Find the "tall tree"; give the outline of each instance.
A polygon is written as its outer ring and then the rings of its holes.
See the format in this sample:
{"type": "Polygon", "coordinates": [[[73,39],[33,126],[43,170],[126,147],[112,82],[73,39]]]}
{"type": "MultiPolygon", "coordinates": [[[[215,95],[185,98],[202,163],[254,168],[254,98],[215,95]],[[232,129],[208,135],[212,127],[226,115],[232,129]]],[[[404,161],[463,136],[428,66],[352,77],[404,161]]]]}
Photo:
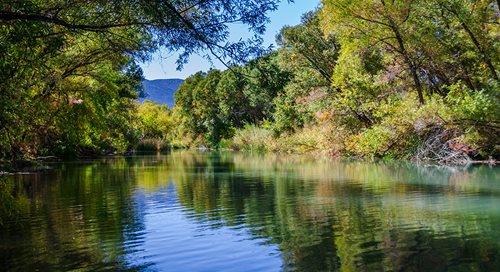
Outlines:
{"type": "Polygon", "coordinates": [[[160,47],[181,52],[177,65],[182,66],[191,54],[198,53],[226,62],[239,62],[259,53],[259,37],[233,43],[227,42],[230,23],[244,23],[258,35],[263,33],[267,19],[266,12],[276,9],[280,0],[259,1],[239,0],[220,0],[204,1],[194,0],[174,1],[170,0],[108,1],[97,0],[83,1],[67,0],[27,1],[15,0],[11,1],[0,1],[0,51],[0,91],[0,157],[10,157],[42,154],[52,149],[41,150],[41,146],[71,141],[66,150],[79,149],[83,146],[94,148],[101,142],[112,141],[113,137],[124,138],[111,146],[126,146],[125,134],[130,135],[135,133],[123,129],[126,119],[119,117],[131,109],[130,99],[136,97],[142,77],[136,68],[135,61],[147,59],[152,52],[160,47]],[[120,127],[120,133],[111,129],[106,129],[106,124],[120,127]],[[69,119],[71,111],[79,116],[76,120],[69,119]],[[118,112],[119,105],[123,106],[123,113],[118,112]],[[82,135],[78,141],[79,131],[86,131],[82,135]]]}
{"type": "Polygon", "coordinates": [[[423,88],[419,74],[419,70],[417,58],[409,49],[409,41],[405,35],[410,29],[409,20],[411,16],[416,16],[414,8],[414,0],[398,0],[394,1],[374,0],[367,1],[355,0],[323,0],[323,21],[327,31],[337,32],[342,38],[342,43],[354,43],[361,47],[368,47],[379,46],[386,52],[390,53],[397,59],[401,59],[408,71],[411,77],[421,105],[424,103],[423,88]]]}

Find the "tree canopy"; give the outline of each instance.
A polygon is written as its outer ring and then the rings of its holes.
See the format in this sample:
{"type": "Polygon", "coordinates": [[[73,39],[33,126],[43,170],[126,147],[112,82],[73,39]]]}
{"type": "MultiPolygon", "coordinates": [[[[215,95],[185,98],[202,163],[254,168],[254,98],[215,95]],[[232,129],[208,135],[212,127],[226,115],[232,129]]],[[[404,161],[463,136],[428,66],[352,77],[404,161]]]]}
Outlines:
{"type": "Polygon", "coordinates": [[[152,52],[160,48],[181,53],[177,64],[181,67],[192,53],[197,53],[229,63],[235,63],[260,54],[260,36],[264,31],[268,12],[276,9],[280,0],[253,1],[241,0],[216,0],[204,1],[194,0],[174,1],[170,0],[108,1],[95,0],[85,1],[68,0],[28,1],[0,1],[0,92],[0,157],[8,158],[28,156],[34,156],[59,149],[56,153],[80,153],[85,150],[124,150],[137,134],[131,125],[135,107],[132,100],[141,94],[142,72],[136,63],[139,60],[147,60],[152,52]],[[256,36],[249,39],[232,43],[228,41],[230,24],[245,23],[256,36]]]}
{"type": "Polygon", "coordinates": [[[271,52],[258,47],[268,19],[265,13],[276,9],[280,1],[221,0],[47,1],[3,1],[0,7],[0,52],[0,90],[0,157],[33,156],[54,152],[60,154],[127,150],[150,136],[177,146],[197,146],[242,148],[236,143],[255,143],[270,150],[284,151],[321,149],[330,155],[448,159],[499,157],[500,152],[498,140],[500,112],[498,71],[500,63],[499,44],[498,1],[474,0],[393,0],[323,0],[318,10],[304,14],[300,25],[284,27],[277,36],[278,49],[271,52]],[[181,53],[177,63],[181,67],[194,52],[223,61],[230,69],[200,72],[188,78],[175,95],[176,107],[170,109],[151,103],[140,105],[133,101],[141,94],[142,73],[136,60],[147,60],[151,53],[161,47],[181,53]],[[248,40],[229,42],[229,24],[245,23],[256,35],[248,40]]]}
{"type": "MultiPolygon", "coordinates": [[[[500,154],[499,144],[496,136],[500,119],[498,69],[500,62],[498,56],[498,3],[491,1],[464,1],[436,0],[420,1],[402,0],[392,1],[324,0],[317,11],[304,14],[301,25],[284,27],[277,37],[278,51],[233,69],[239,72],[235,75],[226,70],[219,78],[219,82],[211,84],[211,98],[217,103],[205,104],[196,96],[191,96],[190,105],[203,104],[206,111],[213,110],[219,120],[236,120],[229,122],[204,122],[205,130],[192,135],[204,144],[215,146],[222,140],[223,144],[232,148],[253,148],[287,152],[320,149],[330,155],[420,158],[455,161],[470,157],[486,158],[500,154]],[[200,137],[215,129],[230,132],[216,137],[200,137]],[[233,113],[239,113],[237,118],[231,117],[233,113]],[[248,75],[241,78],[238,74],[248,75]]],[[[204,120],[194,116],[196,109],[180,103],[185,122],[204,120]]],[[[179,97],[193,89],[187,83],[179,92],[179,97]]]]}

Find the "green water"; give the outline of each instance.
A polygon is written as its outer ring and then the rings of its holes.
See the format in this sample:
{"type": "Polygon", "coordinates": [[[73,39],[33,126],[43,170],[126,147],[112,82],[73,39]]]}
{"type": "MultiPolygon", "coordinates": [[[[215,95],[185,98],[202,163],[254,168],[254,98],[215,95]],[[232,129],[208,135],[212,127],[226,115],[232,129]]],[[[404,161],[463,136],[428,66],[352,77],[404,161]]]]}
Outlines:
{"type": "Polygon", "coordinates": [[[240,153],[199,153],[184,151],[170,154],[111,158],[52,164],[54,171],[42,174],[11,177],[3,181],[0,194],[3,212],[0,230],[0,270],[15,271],[91,271],[114,270],[149,271],[464,271],[500,271],[500,168],[482,165],[469,167],[418,166],[407,163],[372,163],[327,161],[283,155],[256,155],[240,153]],[[14,199],[8,192],[15,192],[14,199]]]}

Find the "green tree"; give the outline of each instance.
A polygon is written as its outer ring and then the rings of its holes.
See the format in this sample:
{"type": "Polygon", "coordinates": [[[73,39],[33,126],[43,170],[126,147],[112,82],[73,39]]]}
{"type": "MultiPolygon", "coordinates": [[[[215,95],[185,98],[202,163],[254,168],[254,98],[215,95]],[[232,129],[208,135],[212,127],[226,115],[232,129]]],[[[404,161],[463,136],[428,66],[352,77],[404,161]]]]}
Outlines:
{"type": "Polygon", "coordinates": [[[174,124],[172,122],[170,114],[168,110],[167,105],[161,105],[151,101],[146,100],[144,103],[139,105],[137,111],[137,116],[139,120],[139,128],[141,132],[141,137],[145,138],[156,139],[162,139],[167,140],[171,135],[173,128],[174,124]]]}
{"type": "Polygon", "coordinates": [[[266,12],[277,8],[279,0],[260,2],[239,0],[229,1],[197,1],[193,0],[177,1],[51,1],[4,1],[0,3],[0,50],[6,54],[0,54],[0,123],[0,157],[11,158],[29,157],[52,152],[52,147],[57,146],[60,153],[77,153],[84,150],[101,151],[106,149],[124,150],[136,133],[125,127],[130,120],[132,98],[136,97],[140,89],[141,74],[134,61],[148,59],[151,52],[161,47],[182,52],[178,62],[181,67],[192,53],[202,53],[224,61],[230,58],[237,62],[258,52],[258,38],[227,44],[228,23],[240,22],[246,24],[258,35],[263,33],[267,19],[266,12]]]}
{"type": "Polygon", "coordinates": [[[248,84],[245,86],[244,91],[245,96],[248,97],[249,105],[252,109],[252,123],[256,124],[265,119],[272,119],[272,115],[274,111],[273,99],[281,93],[290,80],[291,76],[290,72],[284,70],[280,68],[277,57],[278,57],[277,53],[273,53],[251,61],[245,67],[245,72],[248,76],[248,84]]]}
{"type": "Polygon", "coordinates": [[[239,128],[243,127],[245,123],[250,123],[254,121],[252,114],[254,112],[254,108],[250,106],[249,98],[245,95],[244,90],[245,87],[248,83],[248,79],[244,76],[244,68],[238,66],[234,66],[229,70],[227,70],[222,73],[221,78],[217,86],[216,91],[219,98],[219,106],[221,113],[221,115],[225,123],[232,127],[239,128]]]}
{"type": "Polygon", "coordinates": [[[400,63],[405,65],[405,70],[408,71],[421,104],[424,103],[423,89],[418,69],[417,56],[413,54],[409,47],[410,39],[407,33],[411,32],[410,17],[417,16],[410,0],[386,1],[380,0],[367,1],[351,0],[326,0],[322,2],[324,6],[323,13],[323,21],[327,30],[331,32],[338,32],[343,46],[347,50],[342,50],[342,54],[346,54],[351,45],[360,49],[374,46],[378,46],[385,52],[392,54],[395,63],[400,58],[400,63]]]}
{"type": "Polygon", "coordinates": [[[278,52],[278,62],[281,69],[289,72],[292,76],[290,83],[286,85],[285,90],[275,100],[274,127],[279,132],[292,132],[300,128],[306,123],[313,123],[315,113],[323,111],[329,106],[328,102],[334,93],[331,87],[331,80],[338,56],[340,46],[333,35],[325,36],[321,30],[318,12],[305,13],[299,26],[291,26],[283,28],[277,38],[278,43],[281,47],[278,52]]]}

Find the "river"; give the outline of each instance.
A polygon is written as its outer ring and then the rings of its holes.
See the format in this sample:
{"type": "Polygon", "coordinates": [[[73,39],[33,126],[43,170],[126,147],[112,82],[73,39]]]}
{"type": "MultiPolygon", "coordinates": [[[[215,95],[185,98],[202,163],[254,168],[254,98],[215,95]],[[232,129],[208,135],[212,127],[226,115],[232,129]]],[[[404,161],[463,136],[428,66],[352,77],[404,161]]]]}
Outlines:
{"type": "Polygon", "coordinates": [[[4,220],[0,233],[0,270],[15,271],[95,271],[110,270],[133,271],[381,271],[385,270],[426,271],[500,271],[500,168],[485,165],[464,167],[418,165],[402,162],[384,162],[330,161],[290,155],[177,151],[169,154],[143,155],[52,163],[54,170],[47,173],[10,177],[19,195],[10,204],[18,214],[14,219],[4,220]]]}

